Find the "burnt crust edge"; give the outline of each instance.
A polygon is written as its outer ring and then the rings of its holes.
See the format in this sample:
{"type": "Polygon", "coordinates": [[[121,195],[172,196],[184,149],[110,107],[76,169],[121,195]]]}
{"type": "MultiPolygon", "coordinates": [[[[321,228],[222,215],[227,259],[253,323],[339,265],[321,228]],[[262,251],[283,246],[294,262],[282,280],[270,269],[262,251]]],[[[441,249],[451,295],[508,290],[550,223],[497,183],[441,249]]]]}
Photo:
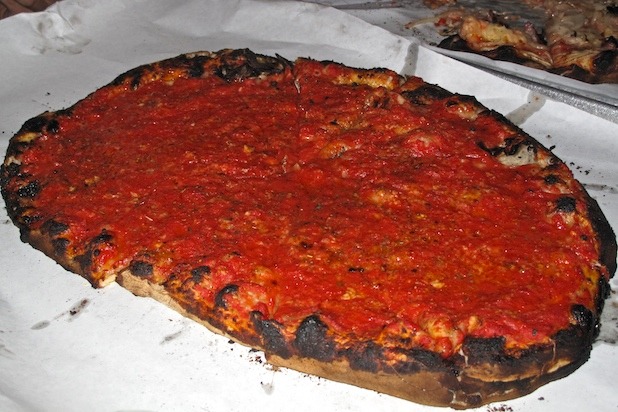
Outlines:
{"type": "Polygon", "coordinates": [[[614,50],[601,51],[595,59],[593,63],[594,71],[588,71],[581,67],[574,64],[566,67],[555,67],[547,68],[540,64],[521,56],[515,47],[507,45],[499,46],[494,49],[486,51],[477,51],[472,49],[463,38],[456,34],[444,39],[438,43],[438,47],[444,49],[453,51],[470,53],[483,56],[493,60],[509,62],[540,70],[592,84],[609,83],[618,83],[618,73],[616,69],[618,65],[618,52],[614,50]]]}

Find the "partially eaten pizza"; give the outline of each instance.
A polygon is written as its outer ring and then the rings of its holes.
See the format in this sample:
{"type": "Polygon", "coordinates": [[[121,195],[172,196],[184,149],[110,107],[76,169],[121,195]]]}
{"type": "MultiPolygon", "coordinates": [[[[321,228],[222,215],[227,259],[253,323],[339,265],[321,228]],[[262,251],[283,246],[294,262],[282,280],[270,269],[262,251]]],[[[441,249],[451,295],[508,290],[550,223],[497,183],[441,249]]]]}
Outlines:
{"type": "MultiPolygon", "coordinates": [[[[591,83],[618,83],[618,6],[614,0],[585,0],[576,2],[559,0],[524,0],[519,2],[521,9],[537,11],[540,17],[536,21],[526,20],[515,14],[499,10],[499,4],[493,9],[457,6],[456,1],[440,2],[429,2],[428,7],[441,7],[448,5],[446,9],[437,13],[433,21],[445,38],[438,46],[445,49],[475,53],[494,59],[512,62],[591,83]]],[[[411,22],[409,27],[413,26],[419,22],[411,22]]]]}
{"type": "Polygon", "coordinates": [[[27,121],[10,142],[1,171],[1,187],[10,219],[20,228],[21,239],[100,288],[115,281],[137,295],[153,297],[214,331],[264,352],[271,363],[418,402],[462,409],[520,396],[574,371],[588,359],[616,263],[616,237],[599,207],[560,159],[530,136],[471,97],[453,94],[416,77],[405,77],[386,69],[360,69],[333,62],[299,58],[295,62],[242,49],[187,54],[132,69],[67,109],[44,113],[27,121]]]}

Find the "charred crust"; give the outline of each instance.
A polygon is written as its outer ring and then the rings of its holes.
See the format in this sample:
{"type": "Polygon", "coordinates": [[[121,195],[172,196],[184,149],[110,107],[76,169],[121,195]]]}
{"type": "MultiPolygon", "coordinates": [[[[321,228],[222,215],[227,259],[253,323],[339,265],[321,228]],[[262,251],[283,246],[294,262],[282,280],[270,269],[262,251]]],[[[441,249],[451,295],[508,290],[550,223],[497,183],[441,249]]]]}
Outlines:
{"type": "Polygon", "coordinates": [[[125,85],[132,90],[135,90],[144,84],[159,78],[156,74],[160,72],[175,71],[177,77],[196,78],[202,77],[210,72],[228,82],[238,81],[248,78],[256,78],[264,75],[281,73],[291,64],[280,56],[274,57],[257,54],[247,49],[239,49],[229,50],[225,49],[214,53],[195,53],[183,54],[154,63],[146,64],[127,71],[114,79],[110,84],[111,88],[125,85]],[[218,59],[215,69],[210,71],[208,62],[214,59],[218,59]]]}
{"type": "Polygon", "coordinates": [[[44,131],[49,122],[49,113],[45,113],[30,119],[25,122],[19,132],[19,135],[27,133],[40,133],[44,131]]]}
{"type": "Polygon", "coordinates": [[[55,255],[60,257],[64,257],[66,254],[67,249],[70,242],[68,239],[64,238],[56,238],[51,241],[53,250],[55,255]]]}
{"type": "Polygon", "coordinates": [[[550,174],[544,177],[544,182],[549,185],[554,185],[560,182],[561,180],[558,175],[552,174],[550,174]]]}
{"type": "Polygon", "coordinates": [[[418,349],[412,349],[402,352],[409,361],[399,362],[391,366],[397,373],[408,374],[415,373],[422,369],[434,371],[444,371],[446,367],[446,362],[436,353],[426,350],[416,348],[418,349]]]}
{"type": "Polygon", "coordinates": [[[266,320],[261,312],[257,311],[253,311],[250,315],[251,320],[257,333],[261,338],[263,347],[266,352],[274,354],[284,359],[288,359],[292,356],[292,352],[285,337],[281,331],[282,327],[279,323],[273,320],[266,320]]]}
{"type": "Polygon", "coordinates": [[[503,145],[494,147],[487,147],[483,141],[478,141],[477,144],[478,147],[489,154],[493,157],[497,157],[503,154],[507,156],[511,156],[517,153],[521,146],[524,142],[520,139],[515,137],[505,138],[503,145]]]}
{"type": "Polygon", "coordinates": [[[303,320],[296,331],[294,342],[295,347],[300,356],[315,359],[319,361],[326,362],[333,360],[336,354],[336,343],[328,337],[328,326],[320,320],[319,315],[310,315],[303,320]]]}
{"type": "Polygon", "coordinates": [[[576,207],[577,205],[576,200],[574,197],[568,196],[560,196],[556,201],[556,210],[559,212],[568,213],[572,213],[576,211],[576,207]]]}
{"type": "Polygon", "coordinates": [[[479,52],[470,48],[466,41],[458,35],[454,35],[446,38],[439,43],[438,47],[450,50],[472,53],[484,56],[491,59],[510,62],[536,68],[543,69],[543,66],[526,58],[521,57],[513,46],[503,45],[491,50],[479,52]]]}
{"type": "Polygon", "coordinates": [[[282,73],[289,64],[283,59],[257,54],[247,49],[240,49],[228,52],[221,55],[221,63],[215,71],[215,75],[228,82],[239,81],[248,78],[255,78],[265,75],[282,73]]]}
{"type": "Polygon", "coordinates": [[[228,284],[221,289],[216,295],[214,300],[215,308],[220,308],[225,309],[227,308],[226,297],[229,294],[234,294],[238,292],[239,286],[235,284],[228,284]]]}
{"type": "Polygon", "coordinates": [[[493,363],[497,360],[501,360],[505,358],[505,338],[501,337],[489,338],[466,337],[462,345],[462,352],[468,357],[468,361],[470,364],[493,363]]]}
{"type": "Polygon", "coordinates": [[[425,84],[415,89],[410,91],[405,91],[400,94],[414,105],[428,105],[438,100],[442,100],[451,97],[452,93],[438,86],[430,84],[425,84]]]}
{"type": "Polygon", "coordinates": [[[205,74],[205,65],[208,61],[212,60],[212,56],[209,54],[183,54],[167,60],[162,61],[160,64],[162,69],[176,69],[180,68],[184,70],[188,78],[198,78],[205,74]]]}
{"type": "Polygon", "coordinates": [[[80,255],[77,255],[74,259],[77,263],[81,269],[81,273],[87,276],[91,271],[92,264],[93,258],[99,254],[99,245],[107,243],[111,243],[113,236],[104,229],[103,229],[101,233],[92,239],[87,245],[84,253],[80,255]]]}
{"type": "MultiPolygon", "coordinates": [[[[19,212],[16,213],[19,217],[22,223],[27,227],[41,220],[43,218],[39,215],[30,215],[26,214],[27,209],[26,208],[16,207],[14,210],[19,212]]],[[[23,238],[23,233],[22,236],[23,238]]]]}
{"type": "Polygon", "coordinates": [[[571,364],[567,365],[570,370],[574,370],[582,364],[588,359],[592,348],[592,344],[595,334],[595,328],[591,329],[583,328],[578,325],[574,325],[566,329],[562,330],[555,334],[554,341],[558,351],[562,356],[571,360],[571,364]]]}
{"type": "Polygon", "coordinates": [[[596,298],[596,312],[598,315],[593,318],[594,322],[593,339],[597,338],[600,332],[601,327],[600,314],[601,314],[605,304],[605,300],[610,296],[611,292],[611,288],[608,281],[604,276],[600,276],[598,282],[598,294],[596,298]]]}
{"type": "Polygon", "coordinates": [[[610,278],[613,276],[617,269],[617,253],[618,247],[615,234],[607,219],[596,201],[589,194],[586,198],[587,202],[588,216],[598,238],[600,243],[599,261],[607,268],[610,278]]]}
{"type": "Polygon", "coordinates": [[[592,74],[586,70],[577,65],[570,65],[570,66],[554,68],[550,70],[552,73],[563,76],[586,82],[591,83],[596,83],[598,82],[592,74]]]}
{"type": "Polygon", "coordinates": [[[452,35],[442,40],[438,45],[438,47],[443,48],[449,50],[457,51],[472,52],[472,50],[465,41],[465,40],[458,35],[452,35]]]}
{"type": "MultiPolygon", "coordinates": [[[[606,50],[599,53],[594,59],[593,64],[597,73],[602,74],[609,73],[613,71],[617,68],[618,61],[618,50],[615,49],[611,50],[606,50]]],[[[613,43],[616,43],[615,38],[613,43]]],[[[616,45],[613,46],[616,47],[616,45]]]]}
{"type": "Polygon", "coordinates": [[[132,274],[139,277],[147,277],[152,275],[154,268],[152,263],[142,260],[134,260],[129,264],[129,269],[132,274]]]}
{"type": "MultiPolygon", "coordinates": [[[[6,158],[12,157],[19,158],[22,153],[33,143],[29,142],[23,142],[18,140],[14,137],[10,142],[6,154],[6,158]]],[[[20,135],[15,135],[18,136],[20,135]]]]}
{"type": "Polygon", "coordinates": [[[18,197],[23,198],[34,198],[40,192],[41,188],[40,184],[38,181],[34,180],[19,188],[16,193],[18,197]]]}
{"type": "Polygon", "coordinates": [[[91,242],[92,245],[98,245],[102,243],[107,243],[111,241],[112,237],[112,236],[107,230],[103,229],[100,234],[95,237],[91,242]]]}
{"type": "Polygon", "coordinates": [[[595,317],[592,312],[592,311],[582,305],[578,304],[572,306],[571,312],[575,320],[579,326],[587,330],[588,330],[594,327],[594,323],[595,317]]]}
{"type": "Polygon", "coordinates": [[[480,109],[485,110],[479,103],[475,97],[467,95],[459,94],[451,94],[451,96],[444,101],[444,106],[448,107],[457,106],[464,104],[467,105],[474,106],[480,109]]]}
{"type": "Polygon", "coordinates": [[[53,237],[57,236],[69,229],[69,226],[65,224],[52,219],[50,219],[43,224],[41,228],[42,232],[46,233],[53,237]]]}
{"type": "Polygon", "coordinates": [[[12,162],[5,165],[0,165],[0,174],[2,181],[2,186],[8,182],[8,179],[18,177],[20,174],[21,167],[19,163],[12,162]]]}
{"type": "Polygon", "coordinates": [[[212,272],[210,267],[206,265],[202,265],[192,269],[190,272],[192,278],[195,283],[200,283],[204,277],[208,275],[212,272]]]}
{"type": "Polygon", "coordinates": [[[115,78],[109,85],[115,87],[126,85],[129,89],[134,90],[138,89],[142,85],[159,78],[158,74],[174,70],[178,72],[178,77],[200,77],[205,73],[204,63],[212,58],[210,54],[205,55],[197,54],[190,55],[188,54],[184,54],[154,63],[147,64],[131,69],[115,78]]]}
{"type": "Polygon", "coordinates": [[[142,79],[144,75],[147,71],[147,66],[141,66],[130,70],[115,78],[110,84],[115,87],[128,82],[130,89],[134,90],[138,88],[142,79]]]}
{"type": "Polygon", "coordinates": [[[60,124],[58,120],[54,118],[49,121],[46,127],[47,132],[54,134],[57,134],[60,130],[60,124]]]}
{"type": "MultiPolygon", "coordinates": [[[[494,60],[505,61],[543,70],[559,75],[590,83],[615,83],[618,79],[617,69],[618,63],[618,50],[611,48],[598,53],[594,59],[592,72],[577,65],[572,65],[564,67],[556,67],[548,69],[544,66],[525,57],[520,55],[517,50],[512,46],[504,45],[488,51],[476,51],[469,47],[465,40],[457,35],[453,35],[446,38],[439,43],[438,47],[450,50],[478,54],[494,60]]],[[[612,39],[605,40],[611,44],[612,39]]]]}
{"type": "MultiPolygon", "coordinates": [[[[598,71],[593,62],[594,72],[589,71],[575,64],[569,66],[554,68],[549,71],[552,73],[593,84],[604,83],[614,83],[618,82],[618,68],[610,68],[598,71]]],[[[603,56],[603,63],[601,63],[603,67],[610,65],[609,60],[609,56],[603,56]]],[[[616,57],[614,55],[612,64],[617,67],[616,57]]]]}
{"type": "Polygon", "coordinates": [[[345,354],[349,361],[351,369],[373,372],[377,372],[380,368],[381,363],[384,358],[384,349],[373,342],[366,342],[356,346],[347,350],[345,354]]]}
{"type": "MultiPolygon", "coordinates": [[[[495,147],[489,147],[482,141],[477,141],[476,143],[478,147],[492,156],[495,157],[502,155],[507,156],[512,156],[517,155],[521,150],[524,145],[528,150],[536,152],[542,147],[540,143],[530,137],[518,127],[501,114],[493,110],[484,110],[480,115],[488,118],[505,127],[508,132],[508,137],[504,138],[502,143],[495,147]]],[[[548,152],[552,157],[556,157],[549,151],[548,152]]]]}

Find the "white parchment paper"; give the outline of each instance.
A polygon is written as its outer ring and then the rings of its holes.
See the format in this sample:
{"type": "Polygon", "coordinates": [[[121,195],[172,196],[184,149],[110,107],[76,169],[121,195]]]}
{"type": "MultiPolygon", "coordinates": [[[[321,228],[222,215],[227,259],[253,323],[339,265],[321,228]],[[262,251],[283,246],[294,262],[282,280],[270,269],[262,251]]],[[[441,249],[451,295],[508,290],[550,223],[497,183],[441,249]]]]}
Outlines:
{"type": "MultiPolygon", "coordinates": [[[[455,92],[476,95],[484,104],[507,115],[571,165],[575,174],[598,200],[613,226],[618,228],[618,125],[552,100],[427,49],[389,31],[332,8],[300,2],[232,0],[64,0],[41,13],[14,16],[0,22],[0,153],[4,153],[10,138],[26,120],[42,112],[67,107],[134,66],[191,51],[248,47],[258,52],[281,55],[290,59],[300,56],[339,61],[357,67],[387,67],[406,74],[416,74],[455,92]]],[[[229,342],[150,299],[136,297],[115,284],[99,291],[19,240],[19,235],[2,208],[0,212],[0,411],[262,411],[440,411],[381,394],[270,366],[264,360],[263,354],[229,342]]],[[[618,355],[615,298],[611,296],[600,341],[596,343],[590,361],[569,377],[548,385],[523,398],[477,409],[481,411],[548,411],[615,410],[618,406],[618,395],[613,386],[618,355]]]]}

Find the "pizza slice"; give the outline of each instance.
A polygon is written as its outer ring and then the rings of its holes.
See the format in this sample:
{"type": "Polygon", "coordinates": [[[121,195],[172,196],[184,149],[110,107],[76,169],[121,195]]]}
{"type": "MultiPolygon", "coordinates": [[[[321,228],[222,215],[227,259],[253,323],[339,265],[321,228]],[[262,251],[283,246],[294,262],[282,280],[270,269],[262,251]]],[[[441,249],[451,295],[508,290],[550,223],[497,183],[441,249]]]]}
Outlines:
{"type": "Polygon", "coordinates": [[[593,83],[618,83],[618,15],[615,4],[607,1],[583,1],[576,4],[572,3],[553,0],[546,0],[546,6],[548,18],[545,27],[545,35],[548,47],[553,59],[553,71],[566,76],[593,83]]]}
{"type": "Polygon", "coordinates": [[[438,14],[435,19],[435,25],[447,36],[438,46],[450,50],[480,54],[492,59],[512,62],[566,76],[590,83],[616,83],[618,74],[618,16],[615,5],[611,1],[599,0],[590,0],[574,3],[550,0],[543,1],[525,1],[521,3],[522,10],[529,8],[540,11],[544,17],[542,23],[535,24],[529,21],[518,21],[518,16],[507,16],[494,10],[475,10],[464,8],[449,9],[438,14]]]}
{"type": "Polygon", "coordinates": [[[442,16],[450,16],[450,18],[441,17],[436,24],[440,26],[449,25],[448,31],[455,33],[442,41],[438,46],[446,49],[480,54],[492,59],[512,62],[535,68],[546,70],[553,67],[553,59],[548,47],[531,24],[526,24],[523,29],[514,28],[497,19],[495,13],[485,13],[481,15],[476,13],[468,13],[461,10],[454,12],[447,12],[442,16]]]}

